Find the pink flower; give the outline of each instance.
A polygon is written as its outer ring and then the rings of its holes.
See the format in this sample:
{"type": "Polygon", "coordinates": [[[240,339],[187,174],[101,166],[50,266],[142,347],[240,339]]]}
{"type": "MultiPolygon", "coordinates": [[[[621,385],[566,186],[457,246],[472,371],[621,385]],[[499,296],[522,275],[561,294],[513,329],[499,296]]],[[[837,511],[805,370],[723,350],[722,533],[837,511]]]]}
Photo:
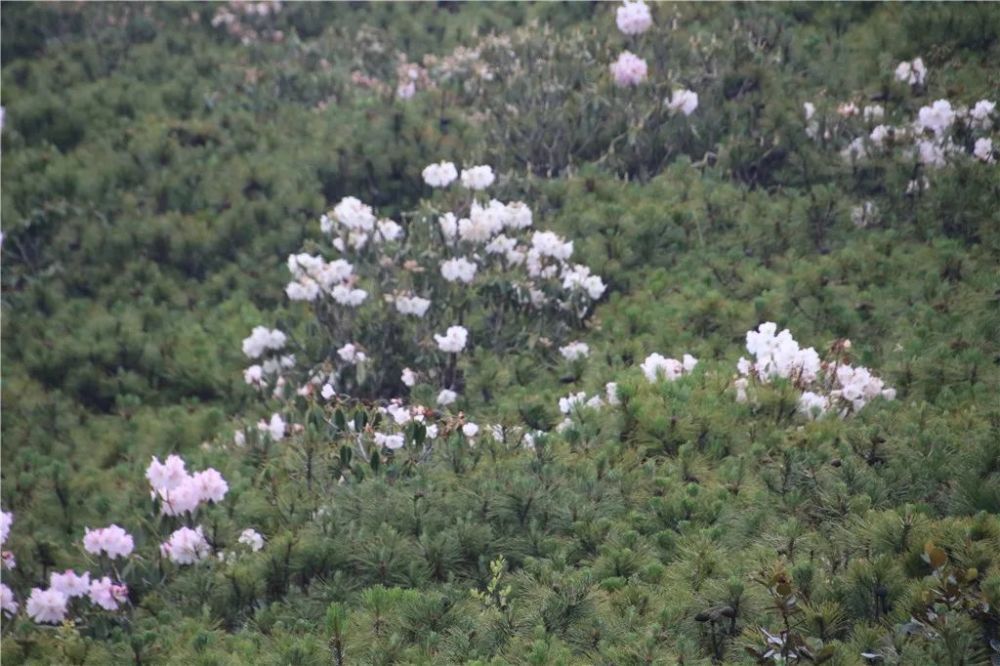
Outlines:
{"type": "Polygon", "coordinates": [[[616,14],[616,22],[617,26],[621,32],[627,35],[634,35],[644,33],[652,24],[652,17],[648,6],[641,0],[637,0],[633,1],[625,0],[624,4],[617,9],[616,14]]]}
{"type": "Polygon", "coordinates": [[[228,491],[228,485],[220,473],[212,467],[201,472],[195,474],[192,482],[198,492],[201,501],[217,503],[223,499],[228,491]]]}
{"type": "Polygon", "coordinates": [[[27,601],[26,608],[29,617],[39,623],[59,624],[64,619],[67,611],[68,596],[54,589],[43,590],[39,588],[33,588],[27,601]]]}
{"type": "Polygon", "coordinates": [[[185,462],[178,455],[169,455],[165,463],[161,463],[157,457],[153,457],[145,475],[154,490],[171,490],[181,485],[189,475],[185,469],[185,462]]]}
{"type": "Polygon", "coordinates": [[[4,544],[9,534],[11,526],[13,522],[13,513],[0,511],[0,545],[4,544]]]}
{"type": "Polygon", "coordinates": [[[193,564],[207,557],[210,549],[209,545],[204,537],[202,527],[200,526],[196,529],[191,529],[187,527],[183,527],[172,533],[168,541],[161,545],[161,554],[177,564],[184,565],[193,564]]]}
{"type": "Polygon", "coordinates": [[[89,597],[92,602],[100,606],[106,610],[113,611],[117,610],[121,604],[127,600],[128,592],[127,586],[123,584],[116,584],[108,577],[103,577],[102,579],[94,581],[89,588],[89,597]]]}
{"type": "Polygon", "coordinates": [[[98,555],[103,551],[112,559],[120,557],[127,557],[134,550],[134,539],[124,529],[113,524],[108,527],[95,530],[86,529],[83,541],[84,547],[87,552],[98,555]]]}
{"type": "Polygon", "coordinates": [[[678,111],[682,112],[685,116],[689,116],[698,106],[699,101],[697,93],[689,90],[674,90],[672,97],[667,103],[668,108],[675,112],[678,111]]]}
{"type": "Polygon", "coordinates": [[[161,501],[161,515],[178,516],[196,511],[201,501],[201,495],[200,490],[193,477],[189,477],[183,484],[172,490],[161,489],[157,491],[161,501]]]}
{"type": "Polygon", "coordinates": [[[73,571],[68,569],[63,573],[52,572],[50,575],[50,588],[58,591],[70,598],[87,595],[90,584],[90,573],[86,572],[82,575],[78,575],[73,571]]]}
{"type": "Polygon", "coordinates": [[[0,609],[9,616],[12,616],[16,614],[18,609],[18,605],[11,590],[4,584],[0,583],[0,609]]]}
{"type": "Polygon", "coordinates": [[[625,87],[637,85],[646,79],[647,73],[647,65],[645,61],[637,56],[626,50],[620,54],[616,62],[613,63],[610,68],[615,84],[620,87],[625,87]]]}

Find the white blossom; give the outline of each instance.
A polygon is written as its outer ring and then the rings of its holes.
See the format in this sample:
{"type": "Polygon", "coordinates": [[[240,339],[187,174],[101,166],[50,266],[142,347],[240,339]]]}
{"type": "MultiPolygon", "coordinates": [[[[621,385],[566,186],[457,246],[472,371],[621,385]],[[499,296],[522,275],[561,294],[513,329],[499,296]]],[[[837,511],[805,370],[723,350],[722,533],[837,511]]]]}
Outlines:
{"type": "Polygon", "coordinates": [[[676,112],[680,111],[686,116],[690,116],[698,107],[699,101],[697,93],[690,90],[675,90],[669,100],[665,101],[669,109],[676,112]]]}
{"type": "Polygon", "coordinates": [[[276,329],[268,329],[263,326],[257,326],[252,330],[251,335],[244,339],[242,343],[242,350],[245,355],[252,359],[258,358],[268,351],[277,351],[284,347],[286,341],[286,337],[284,333],[276,329]]]}
{"type": "Polygon", "coordinates": [[[993,149],[992,140],[987,137],[977,139],[974,145],[973,155],[982,162],[989,163],[993,163],[995,160],[993,156],[993,149]]]}
{"type": "Polygon", "coordinates": [[[246,545],[254,552],[258,552],[263,548],[264,544],[263,536],[251,528],[244,529],[238,539],[239,543],[246,545]]]}
{"type": "Polygon", "coordinates": [[[912,61],[899,63],[895,71],[895,78],[899,81],[914,86],[922,85],[926,77],[927,71],[923,63],[922,59],[918,57],[912,61]]]}
{"type": "Polygon", "coordinates": [[[336,285],[331,292],[332,297],[339,303],[351,307],[358,307],[367,297],[367,293],[364,289],[354,288],[344,285],[336,285]]]}
{"type": "Polygon", "coordinates": [[[434,336],[440,350],[449,353],[457,353],[462,351],[465,347],[467,342],[468,332],[466,328],[456,325],[448,328],[444,336],[436,334],[434,336]]]}
{"type": "Polygon", "coordinates": [[[454,282],[459,281],[467,284],[472,282],[475,277],[477,266],[474,262],[468,260],[463,257],[459,257],[444,261],[441,265],[441,275],[449,282],[454,282]]]}
{"type": "Polygon", "coordinates": [[[825,414],[829,406],[829,397],[808,391],[801,394],[798,400],[798,411],[809,418],[814,419],[825,414]]]}
{"type": "Polygon", "coordinates": [[[373,434],[376,445],[392,450],[396,450],[404,446],[404,438],[402,434],[386,434],[377,432],[373,434]]]}
{"type": "Polygon", "coordinates": [[[589,347],[586,343],[578,341],[574,341],[560,348],[559,350],[562,356],[568,360],[573,361],[578,359],[587,357],[589,354],[589,347]]]}
{"type": "Polygon", "coordinates": [[[412,315],[421,318],[425,315],[431,303],[429,299],[422,298],[417,296],[396,296],[395,303],[397,311],[405,315],[412,315]]]}
{"type": "Polygon", "coordinates": [[[268,433],[274,441],[279,441],[285,437],[287,425],[280,414],[274,413],[269,421],[261,420],[258,424],[258,430],[268,433]]]}
{"type": "Polygon", "coordinates": [[[458,173],[455,165],[451,162],[443,161],[439,163],[429,165],[423,169],[422,175],[426,184],[432,187],[438,188],[442,188],[446,187],[458,178],[458,173]]]}
{"type": "Polygon", "coordinates": [[[918,131],[931,130],[936,136],[941,136],[951,127],[955,120],[956,114],[950,102],[944,99],[938,99],[928,106],[921,107],[918,113],[918,117],[915,124],[918,131]]]}
{"type": "Polygon", "coordinates": [[[977,129],[988,130],[992,128],[992,121],[991,117],[996,107],[996,103],[985,99],[977,102],[969,112],[969,117],[971,120],[971,125],[977,129]]]}
{"type": "Polygon", "coordinates": [[[355,197],[344,197],[332,211],[332,216],[349,230],[371,232],[374,228],[376,219],[371,207],[363,203],[355,197]]]}
{"type": "Polygon", "coordinates": [[[461,173],[461,183],[465,188],[473,190],[484,190],[494,183],[495,177],[493,170],[490,166],[482,165],[463,169],[461,173]]]}
{"type": "Polygon", "coordinates": [[[364,362],[367,358],[366,354],[356,345],[353,343],[347,343],[337,350],[338,356],[346,362],[352,365],[356,365],[364,362]]]}
{"type": "Polygon", "coordinates": [[[616,25],[621,32],[627,35],[635,35],[643,33],[652,26],[652,19],[650,10],[643,0],[626,0],[616,11],[616,25]]]}

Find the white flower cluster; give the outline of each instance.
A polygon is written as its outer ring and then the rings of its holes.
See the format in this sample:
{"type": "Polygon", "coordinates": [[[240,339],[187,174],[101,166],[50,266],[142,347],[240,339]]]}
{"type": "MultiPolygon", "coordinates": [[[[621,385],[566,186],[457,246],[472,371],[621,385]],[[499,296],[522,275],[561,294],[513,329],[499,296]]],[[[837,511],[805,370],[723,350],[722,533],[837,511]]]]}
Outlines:
{"type": "Polygon", "coordinates": [[[772,321],[760,325],[756,331],[749,331],[746,335],[746,350],[756,358],[753,363],[742,357],[739,360],[737,367],[741,375],[746,376],[752,374],[761,382],[766,383],[777,377],[788,379],[803,386],[816,380],[821,368],[821,359],[813,347],[802,349],[787,329],[777,332],[777,325],[772,321]]]}
{"type": "Polygon", "coordinates": [[[280,414],[274,413],[269,421],[262,420],[257,424],[258,430],[270,436],[273,441],[279,441],[284,438],[288,429],[287,424],[280,414]]]}
{"type": "Polygon", "coordinates": [[[182,527],[173,532],[167,541],[160,545],[161,556],[168,558],[174,563],[180,565],[188,565],[195,564],[209,556],[211,548],[205,537],[202,526],[197,526],[196,528],[182,527]]]}
{"type": "Polygon", "coordinates": [[[13,521],[13,513],[0,511],[0,547],[5,543],[10,531],[13,521]]]}
{"type": "Polygon", "coordinates": [[[248,528],[243,531],[238,539],[238,542],[247,546],[254,552],[260,551],[264,545],[264,537],[251,528],[248,528]]]}
{"type": "Polygon", "coordinates": [[[268,329],[263,326],[257,326],[252,330],[251,335],[244,339],[242,343],[242,349],[244,354],[251,359],[257,359],[265,353],[269,351],[278,351],[282,349],[286,342],[286,337],[284,333],[276,329],[268,329]]]}
{"type": "MultiPolygon", "coordinates": [[[[777,378],[787,379],[803,391],[798,398],[799,412],[814,419],[833,409],[842,417],[859,411],[874,398],[881,397],[890,400],[895,399],[895,390],[884,386],[884,382],[864,367],[855,367],[845,364],[824,364],[815,350],[811,347],[802,349],[787,329],[777,332],[777,324],[767,322],[747,333],[747,351],[754,356],[754,362],[742,357],[737,364],[739,375],[734,384],[739,402],[748,401],[747,391],[751,380],[765,384],[777,378]]],[[[849,342],[843,341],[844,348],[849,348],[849,342]]]]}
{"type": "Polygon", "coordinates": [[[564,266],[562,272],[562,284],[563,288],[569,291],[574,291],[586,294],[591,300],[598,300],[607,288],[600,276],[592,275],[590,269],[586,266],[578,264],[573,266],[564,266]]]}
{"type": "MultiPolygon", "coordinates": [[[[599,410],[607,406],[616,406],[620,404],[616,382],[609,382],[605,385],[604,396],[596,394],[588,398],[585,392],[579,392],[573,393],[559,399],[558,404],[559,409],[565,418],[556,427],[556,432],[563,432],[573,424],[574,418],[582,420],[588,412],[599,410]]],[[[533,448],[534,442],[534,437],[530,438],[530,446],[525,442],[526,447],[533,448]]]]}
{"type": "MultiPolygon", "coordinates": [[[[90,602],[108,611],[117,610],[128,599],[128,589],[126,585],[114,582],[109,576],[92,581],[90,572],[78,574],[70,568],[62,572],[51,571],[48,589],[33,588],[26,604],[27,614],[37,623],[57,624],[63,621],[67,613],[69,600],[78,597],[87,597],[90,602]]],[[[95,556],[103,554],[112,559],[128,557],[134,549],[134,538],[118,525],[111,525],[105,528],[94,530],[87,529],[84,539],[84,549],[95,556]]],[[[0,585],[0,607],[9,616],[16,614],[18,607],[12,591],[5,585],[0,585]]]]}
{"type": "Polygon", "coordinates": [[[343,259],[338,259],[327,263],[322,257],[302,253],[289,255],[287,264],[293,279],[286,287],[286,293],[290,300],[315,301],[322,292],[333,297],[335,288],[343,285],[353,277],[353,265],[343,259]]]}
{"type": "Polygon", "coordinates": [[[458,281],[467,284],[471,283],[474,279],[477,271],[477,264],[462,257],[459,257],[443,261],[440,268],[442,277],[449,282],[454,282],[458,281]]]}
{"type": "Polygon", "coordinates": [[[940,137],[950,129],[955,121],[956,114],[950,102],[944,99],[938,99],[928,106],[924,106],[919,109],[917,119],[914,124],[914,128],[920,133],[930,130],[936,137],[940,137]]]}
{"type": "MultiPolygon", "coordinates": [[[[438,437],[439,430],[438,425],[429,421],[431,411],[420,405],[407,406],[400,400],[396,399],[391,401],[386,407],[380,407],[378,411],[390,417],[392,422],[395,426],[402,427],[412,422],[423,424],[425,428],[426,440],[432,440],[438,437]]],[[[405,446],[405,435],[400,432],[374,432],[373,437],[374,443],[381,448],[392,450],[397,450],[405,446]]]]}
{"type": "Polygon", "coordinates": [[[422,298],[417,296],[401,296],[395,297],[395,303],[397,311],[402,314],[415,316],[419,318],[424,317],[431,303],[429,299],[422,298]]]}
{"type": "Polygon", "coordinates": [[[604,406],[605,402],[599,395],[594,395],[588,399],[584,392],[578,392],[559,399],[559,408],[561,413],[568,415],[579,409],[585,408],[594,409],[599,409],[604,406]]]}
{"type": "Polygon", "coordinates": [[[921,86],[925,83],[927,70],[921,58],[918,57],[911,61],[904,61],[899,63],[895,71],[895,76],[896,80],[912,86],[921,86]]]}
{"type": "MultiPolygon", "coordinates": [[[[403,323],[418,328],[412,340],[421,348],[428,334],[446,327],[446,332],[433,334],[438,351],[455,355],[467,349],[470,331],[459,325],[447,327],[448,298],[463,292],[447,286],[491,288],[499,281],[501,298],[511,299],[513,318],[530,317],[529,307],[550,316],[581,320],[606,290],[605,282],[585,265],[571,263],[574,243],[551,231],[535,230],[532,209],[522,201],[502,202],[479,193],[497,180],[491,166],[473,166],[460,171],[451,162],[439,162],[423,168],[424,181],[433,187],[444,188],[457,181],[475,193],[467,195],[465,213],[435,213],[439,231],[418,224],[428,216],[418,214],[409,228],[407,242],[395,246],[383,244],[402,237],[403,229],[390,220],[378,220],[376,211],[356,197],[345,197],[319,221],[323,234],[334,236],[334,245],[342,251],[348,247],[358,250],[356,257],[331,260],[307,251],[290,255],[287,262],[292,278],[285,291],[291,300],[314,302],[325,296],[345,306],[366,306],[362,321],[368,323],[392,308],[401,315],[428,322],[403,323]],[[361,282],[392,286],[375,299],[357,285],[361,282]],[[436,262],[437,272],[429,272],[424,262],[436,262]]],[[[366,383],[369,376],[384,384],[385,380],[378,371],[344,374],[345,367],[368,362],[370,350],[385,349],[384,341],[353,337],[355,315],[326,319],[324,309],[320,314],[341,346],[320,366],[293,375],[294,356],[277,354],[285,344],[285,335],[258,326],[243,347],[264,360],[244,371],[246,383],[262,388],[273,384],[273,397],[281,401],[293,395],[330,401],[340,394],[343,379],[366,383]],[[280,337],[280,344],[271,345],[271,337],[280,337]],[[306,381],[295,378],[306,373],[306,381]]],[[[443,367],[421,371],[422,379],[440,382],[438,404],[444,406],[456,402],[456,358],[450,358],[443,367]]],[[[289,427],[279,413],[258,423],[259,430],[277,442],[301,426],[289,427]]],[[[577,342],[566,346],[564,356],[582,359],[589,351],[585,343],[577,342]]],[[[406,367],[398,379],[406,387],[416,386],[418,369],[406,367]]],[[[383,440],[387,448],[397,440],[383,440]]]]}
{"type": "Polygon", "coordinates": [[[650,10],[643,0],[625,0],[624,4],[616,9],[616,22],[617,26],[621,32],[627,35],[635,35],[640,34],[646,31],[651,27],[653,22],[650,10]]]}
{"type": "Polygon", "coordinates": [[[427,185],[436,188],[443,188],[448,186],[458,178],[458,172],[455,165],[451,162],[444,161],[426,166],[422,172],[423,179],[427,185]]]}
{"type": "Polygon", "coordinates": [[[483,190],[492,185],[495,180],[495,176],[491,166],[481,165],[462,170],[461,175],[461,183],[463,187],[472,190],[483,190]]]}
{"type": "Polygon", "coordinates": [[[570,361],[586,358],[590,352],[589,347],[585,342],[575,341],[563,346],[559,349],[561,355],[566,359],[570,361]]]}
{"type": "MultiPolygon", "coordinates": [[[[904,157],[924,167],[937,169],[946,166],[951,159],[968,155],[964,146],[966,131],[976,133],[989,132],[993,126],[995,103],[989,100],[980,100],[970,109],[963,106],[955,106],[948,99],[939,99],[921,107],[912,121],[894,125],[881,122],[885,115],[885,109],[880,105],[865,106],[862,112],[853,102],[842,104],[837,108],[838,115],[845,119],[860,115],[868,125],[864,135],[854,137],[840,152],[845,161],[856,163],[878,154],[884,154],[894,146],[902,147],[904,157]],[[953,137],[961,137],[957,143],[953,137]]],[[[979,136],[974,139],[971,157],[985,163],[994,163],[992,137],[979,136]]],[[[806,115],[806,134],[816,140],[819,136],[819,123],[813,119],[816,112],[815,105],[806,101],[804,106],[806,115]]],[[[917,193],[921,188],[913,187],[907,189],[907,194],[917,193]]],[[[823,139],[829,139],[831,135],[829,127],[823,134],[823,139]]],[[[912,76],[914,70],[908,70],[907,76],[912,76]]]]}
{"type": "Polygon", "coordinates": [[[670,110],[674,112],[680,112],[689,117],[697,108],[699,103],[698,93],[685,89],[673,91],[671,99],[665,100],[665,103],[670,110]]]}
{"type": "Polygon", "coordinates": [[[404,438],[402,434],[386,434],[378,432],[373,434],[376,445],[392,450],[395,450],[404,447],[404,438]]]}
{"type": "Polygon", "coordinates": [[[107,527],[93,530],[86,528],[83,543],[84,549],[89,553],[96,555],[104,554],[111,559],[123,558],[129,556],[134,548],[134,538],[118,525],[113,524],[107,527]]]}
{"type": "Polygon", "coordinates": [[[610,69],[615,85],[619,87],[628,87],[635,86],[643,82],[647,77],[648,70],[647,63],[641,58],[626,49],[621,53],[616,61],[610,65],[610,69]]]}
{"type": "Polygon", "coordinates": [[[447,353],[459,353],[465,348],[468,336],[468,332],[465,327],[456,325],[448,328],[445,335],[434,334],[434,337],[440,350],[447,353]]]}
{"type": "Polygon", "coordinates": [[[201,503],[220,503],[228,491],[228,484],[217,470],[211,468],[192,474],[188,474],[184,460],[176,455],[169,455],[163,463],[155,456],[146,470],[146,477],[150,484],[152,497],[159,500],[161,504],[161,515],[180,516],[186,513],[194,514],[201,503]]]}
{"type": "Polygon", "coordinates": [[[662,379],[674,381],[685,374],[690,374],[698,363],[697,359],[689,354],[684,354],[681,360],[666,358],[656,352],[647,357],[640,366],[647,380],[654,383],[662,379]]]}
{"type": "MultiPolygon", "coordinates": [[[[926,168],[940,169],[956,158],[972,158],[987,164],[995,163],[992,137],[980,135],[993,129],[994,101],[983,99],[976,102],[972,108],[953,104],[949,99],[938,99],[929,104],[922,106],[912,120],[894,125],[882,122],[886,114],[885,108],[879,104],[865,106],[862,110],[852,101],[839,104],[836,109],[838,116],[843,120],[828,124],[822,135],[822,140],[829,140],[836,134],[843,134],[843,123],[860,116],[867,126],[863,134],[854,136],[840,151],[842,158],[853,164],[875,155],[885,154],[895,147],[902,149],[902,157],[926,168]],[[972,146],[971,155],[967,149],[971,137],[972,146]]],[[[899,63],[895,71],[895,79],[914,87],[924,87],[928,73],[921,58],[899,63]]],[[[810,102],[805,102],[806,134],[815,141],[820,139],[820,123],[816,118],[816,106],[810,102]]],[[[906,195],[915,195],[926,189],[930,182],[915,178],[907,187],[906,195]]]]}
{"type": "Polygon", "coordinates": [[[342,360],[351,365],[357,365],[367,361],[367,355],[361,350],[359,346],[352,343],[347,343],[337,350],[338,355],[342,360]]]}
{"type": "Polygon", "coordinates": [[[244,380],[249,385],[262,388],[269,377],[278,374],[281,370],[295,367],[295,357],[291,354],[279,355],[286,343],[286,334],[276,329],[269,329],[263,326],[256,326],[252,331],[251,335],[243,340],[242,349],[245,355],[251,359],[256,359],[266,356],[259,364],[255,363],[244,370],[244,380]]]}
{"type": "Polygon", "coordinates": [[[332,236],[332,245],[343,254],[349,250],[362,251],[368,244],[369,240],[379,243],[393,242],[402,239],[403,229],[398,223],[387,219],[377,220],[372,208],[355,197],[345,197],[331,211],[320,218],[320,228],[323,233],[332,236]]]}

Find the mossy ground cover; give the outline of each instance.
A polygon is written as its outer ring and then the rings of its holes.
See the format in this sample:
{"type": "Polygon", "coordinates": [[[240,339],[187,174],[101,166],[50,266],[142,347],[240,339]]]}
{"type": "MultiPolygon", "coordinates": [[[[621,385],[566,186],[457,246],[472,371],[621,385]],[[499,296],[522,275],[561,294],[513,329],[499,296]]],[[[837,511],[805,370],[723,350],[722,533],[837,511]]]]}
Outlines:
{"type": "Polygon", "coordinates": [[[245,44],[211,21],[216,5],[4,5],[3,10],[3,335],[2,504],[16,519],[4,547],[18,562],[3,575],[22,607],[2,628],[4,663],[425,663],[539,664],[756,663],[771,648],[789,663],[989,664],[1000,656],[1000,180],[996,166],[962,156],[939,170],[925,169],[899,150],[852,164],[839,154],[852,127],[833,110],[843,100],[880,104],[899,123],[938,98],[969,106],[1000,91],[1000,11],[990,5],[654,5],[655,37],[627,38],[615,31],[613,5],[292,4],[252,26],[259,38],[245,44]],[[363,467],[344,453],[345,420],[377,418],[373,402],[325,408],[295,402],[305,432],[289,441],[233,445],[233,433],[278,409],[245,387],[240,342],[255,325],[277,326],[304,340],[315,330],[310,308],[285,298],[286,256],[320,240],[318,217],[350,194],[393,216],[436,201],[420,179],[421,168],[440,159],[495,167],[497,197],[529,201],[537,224],[574,241],[576,256],[603,277],[608,288],[577,334],[591,349],[586,362],[570,363],[537,335],[500,355],[483,345],[463,359],[462,409],[480,423],[545,430],[530,450],[508,437],[442,438],[428,458],[410,450],[363,467]],[[898,393],[847,418],[806,419],[796,411],[796,387],[778,380],[738,403],[732,386],[747,331],[771,320],[823,354],[849,338],[851,362],[870,368],[898,393]],[[85,529],[115,522],[136,534],[136,555],[121,573],[130,587],[126,611],[78,613],[61,627],[38,626],[23,612],[26,596],[55,570],[100,566],[79,545],[85,529]],[[179,452],[194,470],[214,466],[229,482],[229,495],[200,519],[215,551],[240,555],[181,568],[155,556],[166,525],[153,509],[144,473],[151,457],[179,452]],[[495,76],[486,81],[461,73],[405,100],[394,95],[398,55],[444,57],[459,46],[478,47],[495,76]],[[617,381],[620,405],[586,412],[562,432],[557,399],[575,391],[598,392],[617,381]],[[618,89],[609,82],[608,65],[624,47],[646,56],[652,71],[647,88],[618,89]],[[651,352],[698,357],[696,370],[674,382],[648,383],[638,366],[651,352]],[[680,83],[699,92],[700,107],[689,119],[664,112],[662,98],[680,83]],[[924,90],[893,81],[895,64],[919,56],[931,72],[924,90]],[[827,106],[831,139],[810,140],[802,103],[827,106]],[[267,537],[261,552],[241,552],[235,538],[250,525],[267,537]],[[852,208],[874,203],[878,220],[862,227],[852,223],[852,208]],[[357,71],[391,89],[358,85],[357,71]],[[929,188],[906,193],[926,175],[929,188]]]}

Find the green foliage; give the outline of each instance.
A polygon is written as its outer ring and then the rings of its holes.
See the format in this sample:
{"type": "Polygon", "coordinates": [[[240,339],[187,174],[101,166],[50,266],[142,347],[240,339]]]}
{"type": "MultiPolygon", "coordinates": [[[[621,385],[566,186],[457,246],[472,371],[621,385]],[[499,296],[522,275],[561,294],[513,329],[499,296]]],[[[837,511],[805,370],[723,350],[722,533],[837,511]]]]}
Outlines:
{"type": "MultiPolygon", "coordinates": [[[[615,31],[611,5],[293,4],[253,25],[260,38],[247,44],[211,22],[215,5],[21,4],[3,8],[3,417],[2,504],[16,519],[5,546],[18,560],[3,577],[21,602],[55,570],[99,566],[79,547],[84,528],[118,522],[137,534],[127,613],[87,614],[85,622],[44,629],[21,614],[4,623],[0,659],[10,664],[309,664],[330,663],[617,664],[746,663],[783,657],[786,663],[968,664],[995,661],[1000,628],[1000,299],[1000,198],[995,167],[963,161],[931,174],[931,187],[917,196],[904,194],[916,166],[890,154],[853,167],[836,153],[858,125],[830,120],[828,142],[807,139],[801,103],[812,100],[826,117],[841,99],[878,99],[896,123],[941,96],[969,104],[996,93],[1000,12],[990,5],[653,5],[657,31],[629,40],[615,31]],[[240,448],[231,435],[272,412],[242,385],[239,340],[264,321],[317,348],[322,338],[281,292],[287,255],[314,241],[317,216],[343,196],[356,195],[389,216],[431,205],[419,170],[439,159],[492,164],[500,174],[495,197],[529,201],[537,218],[575,242],[576,256],[607,281],[609,290],[580,335],[592,349],[586,362],[567,363],[541,331],[464,358],[463,409],[433,442],[415,425],[398,451],[379,453],[369,439],[381,415],[373,402],[293,400],[286,415],[304,429],[278,443],[250,428],[240,448]],[[761,386],[752,401],[736,403],[731,381],[747,330],[774,320],[823,353],[850,338],[850,360],[875,369],[899,394],[848,419],[803,420],[787,382],[761,386]],[[150,456],[182,452],[192,468],[217,467],[231,491],[202,521],[217,557],[182,569],[154,555],[174,523],[155,514],[143,475],[150,456]],[[400,56],[444,58],[459,45],[479,48],[493,80],[460,73],[403,101],[392,92],[400,56]],[[566,430],[524,439],[559,422],[556,400],[572,391],[599,392],[615,380],[620,405],[581,412],[566,430]],[[659,76],[645,90],[614,89],[606,65],[623,47],[644,53],[659,76]],[[699,368],[677,381],[649,384],[637,367],[647,353],[698,356],[699,368]],[[897,61],[921,55],[933,73],[926,90],[904,90],[890,75],[897,61]],[[666,113],[662,100],[679,85],[699,91],[700,107],[689,119],[666,113]],[[851,208],[868,199],[878,204],[878,220],[864,229],[851,224],[851,208]],[[236,542],[248,525],[268,538],[258,553],[236,542]],[[459,433],[472,414],[484,429],[473,442],[459,433]],[[358,86],[355,71],[383,84],[358,86]]],[[[434,393],[419,385],[410,399],[431,405],[434,393]]]]}

